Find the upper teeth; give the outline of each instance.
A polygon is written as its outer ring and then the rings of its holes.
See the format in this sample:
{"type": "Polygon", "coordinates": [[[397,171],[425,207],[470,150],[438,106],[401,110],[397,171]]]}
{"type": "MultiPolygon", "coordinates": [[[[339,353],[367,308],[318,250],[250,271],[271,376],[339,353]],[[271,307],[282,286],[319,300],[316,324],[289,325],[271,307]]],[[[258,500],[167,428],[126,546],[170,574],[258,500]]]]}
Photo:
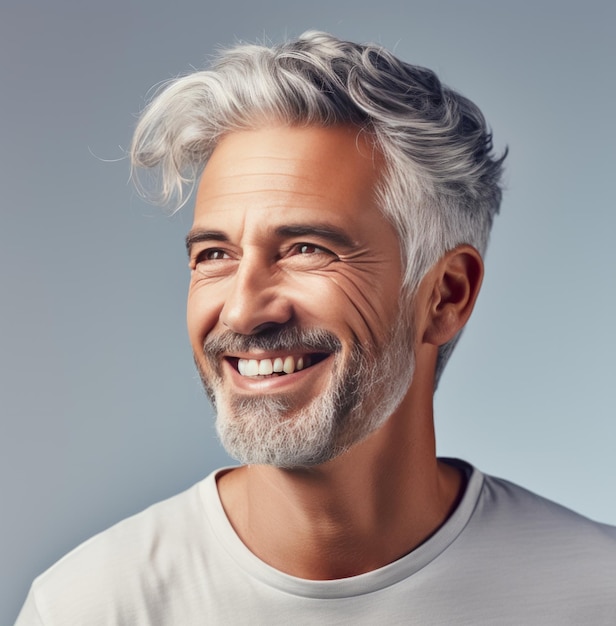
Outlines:
{"type": "Polygon", "coordinates": [[[275,373],[283,373],[289,374],[304,369],[304,360],[302,356],[296,359],[292,356],[288,356],[284,358],[279,357],[272,359],[238,359],[238,371],[243,376],[266,376],[275,373]]]}

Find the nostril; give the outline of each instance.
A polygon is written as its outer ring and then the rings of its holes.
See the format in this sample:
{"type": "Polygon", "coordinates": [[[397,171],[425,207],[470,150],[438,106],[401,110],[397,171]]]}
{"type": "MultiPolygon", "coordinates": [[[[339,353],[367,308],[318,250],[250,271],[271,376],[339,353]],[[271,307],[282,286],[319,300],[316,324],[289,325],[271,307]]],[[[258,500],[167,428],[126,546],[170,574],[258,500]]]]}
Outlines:
{"type": "Polygon", "coordinates": [[[292,308],[286,300],[279,298],[270,301],[264,294],[256,294],[252,297],[246,296],[240,301],[231,297],[227,299],[219,317],[221,323],[229,330],[237,334],[246,335],[253,335],[279,328],[289,324],[293,317],[292,308]]]}
{"type": "Polygon", "coordinates": [[[272,321],[268,321],[260,324],[254,327],[251,334],[255,334],[270,331],[275,331],[281,329],[286,326],[288,322],[280,323],[272,321]]]}

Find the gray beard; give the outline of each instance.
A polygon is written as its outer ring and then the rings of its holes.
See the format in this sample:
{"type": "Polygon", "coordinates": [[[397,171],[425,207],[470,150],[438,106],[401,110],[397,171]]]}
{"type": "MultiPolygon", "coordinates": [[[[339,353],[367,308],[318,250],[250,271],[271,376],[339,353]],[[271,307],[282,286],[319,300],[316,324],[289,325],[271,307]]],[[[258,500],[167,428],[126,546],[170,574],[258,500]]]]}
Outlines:
{"type": "Polygon", "coordinates": [[[204,352],[213,374],[209,375],[198,365],[205,389],[217,412],[216,427],[219,438],[229,454],[243,464],[265,464],[283,468],[311,467],[332,460],[382,426],[400,404],[410,385],[414,370],[414,360],[412,336],[407,325],[399,319],[382,347],[364,346],[356,341],[347,359],[342,358],[340,341],[328,331],[291,329],[270,330],[257,335],[245,336],[228,333],[207,339],[204,344],[204,352]],[[267,350],[318,351],[331,353],[330,359],[334,359],[331,381],[325,390],[302,407],[296,409],[293,394],[236,395],[224,393],[219,354],[247,351],[252,348],[267,350]]]}

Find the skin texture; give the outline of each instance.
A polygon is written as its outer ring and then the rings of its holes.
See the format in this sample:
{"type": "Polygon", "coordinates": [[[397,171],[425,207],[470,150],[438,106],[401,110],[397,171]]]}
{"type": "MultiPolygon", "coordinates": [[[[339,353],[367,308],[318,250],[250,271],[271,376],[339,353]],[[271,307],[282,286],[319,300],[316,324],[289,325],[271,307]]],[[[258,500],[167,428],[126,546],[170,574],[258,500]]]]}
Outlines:
{"type": "MultiPolygon", "coordinates": [[[[323,329],[333,334],[343,347],[338,353],[292,376],[258,379],[239,376],[232,364],[222,361],[222,393],[217,394],[218,421],[224,425],[232,414],[238,415],[238,398],[268,396],[283,397],[292,408],[279,418],[274,416],[274,426],[290,415],[300,443],[319,430],[313,419],[299,413],[315,399],[320,399],[340,372],[358,372],[351,356],[354,344],[370,357],[370,367],[374,369],[398,317],[398,302],[401,271],[396,234],[374,206],[373,195],[376,173],[370,144],[364,139],[358,144],[355,128],[333,133],[300,132],[301,144],[269,131],[229,136],[218,148],[204,175],[197,208],[205,207],[206,217],[197,221],[189,237],[195,291],[191,291],[191,304],[198,293],[209,306],[218,297],[222,326],[207,332],[200,314],[196,333],[192,334],[192,316],[188,319],[197,355],[205,337],[218,336],[225,329],[243,337],[278,328],[323,329]],[[330,162],[314,158],[326,137],[330,162]]],[[[240,345],[227,354],[233,358],[302,356],[308,361],[301,347],[275,351],[251,350],[240,345]]],[[[291,428],[270,428],[271,407],[260,417],[253,410],[262,441],[278,441],[277,430],[290,437],[291,428]]],[[[375,393],[361,399],[369,386],[364,376],[352,394],[360,398],[363,407],[370,408],[370,400],[378,401],[375,393]]],[[[408,348],[397,361],[401,387],[408,386],[408,348]]],[[[346,427],[333,440],[333,450],[354,443],[346,427]]],[[[262,455],[241,454],[222,436],[232,453],[249,462],[266,462],[262,455]]],[[[212,376],[207,371],[220,369],[197,358],[208,387],[212,376]]],[[[348,420],[325,417],[332,424],[349,424],[348,420]]],[[[393,405],[377,407],[378,412],[391,412],[393,405]]],[[[325,406],[309,409],[324,416],[325,406]]],[[[243,447],[257,447],[252,436],[243,447]]],[[[378,385],[386,396],[391,394],[382,383],[378,385]]],[[[394,368],[383,361],[383,366],[393,374],[394,368]]],[[[359,414],[353,422],[368,421],[359,414]]],[[[323,461],[332,455],[316,456],[323,461]]]]}
{"type": "MultiPolygon", "coordinates": [[[[483,270],[480,256],[471,246],[460,246],[446,255],[426,274],[407,311],[400,312],[401,261],[397,234],[379,210],[373,193],[384,163],[368,138],[353,127],[273,127],[229,134],[221,140],[204,171],[196,198],[194,223],[188,238],[191,275],[188,302],[188,331],[196,362],[206,380],[216,373],[202,351],[205,339],[227,332],[250,336],[275,327],[321,328],[334,334],[340,342],[343,363],[355,341],[378,350],[401,315],[409,326],[408,341],[417,361],[414,377],[400,404],[383,426],[333,460],[315,466],[285,469],[264,465],[250,465],[230,471],[218,479],[219,490],[227,515],[241,539],[260,559],[289,574],[310,579],[330,579],[356,575],[382,566],[404,555],[424,541],[446,520],[462,491],[461,476],[451,467],[436,461],[432,409],[435,366],[438,346],[453,337],[468,319],[480,286],[483,270]]],[[[293,401],[288,417],[325,389],[331,377],[334,359],[330,357],[309,368],[289,376],[260,379],[240,376],[228,358],[266,358],[280,355],[260,352],[223,355],[219,368],[221,398],[283,393],[293,401]]]]}

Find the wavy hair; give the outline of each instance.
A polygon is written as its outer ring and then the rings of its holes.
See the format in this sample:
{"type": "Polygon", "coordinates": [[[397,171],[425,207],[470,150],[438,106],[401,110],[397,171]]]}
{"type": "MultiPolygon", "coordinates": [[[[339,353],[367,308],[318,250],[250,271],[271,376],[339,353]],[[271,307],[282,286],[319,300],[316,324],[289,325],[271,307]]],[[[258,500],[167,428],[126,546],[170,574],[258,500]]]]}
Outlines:
{"type": "MultiPolygon", "coordinates": [[[[372,44],[362,45],[338,39],[327,33],[308,31],[295,40],[272,46],[242,45],[223,51],[208,70],[194,72],[164,85],[144,111],[135,130],[131,151],[134,177],[140,190],[139,169],[154,168],[159,188],[153,199],[178,209],[186,202],[191,190],[220,138],[230,132],[258,128],[277,123],[292,125],[355,125],[359,130],[370,133],[385,159],[385,170],[376,192],[380,207],[398,230],[405,271],[403,293],[411,297],[425,274],[444,253],[463,243],[472,245],[484,255],[493,219],[498,212],[502,194],[500,182],[505,155],[494,157],[491,134],[479,108],[468,99],[442,84],[433,71],[403,62],[382,47],[372,44]]],[[[437,382],[458,337],[440,347],[435,377],[437,382]]]]}

